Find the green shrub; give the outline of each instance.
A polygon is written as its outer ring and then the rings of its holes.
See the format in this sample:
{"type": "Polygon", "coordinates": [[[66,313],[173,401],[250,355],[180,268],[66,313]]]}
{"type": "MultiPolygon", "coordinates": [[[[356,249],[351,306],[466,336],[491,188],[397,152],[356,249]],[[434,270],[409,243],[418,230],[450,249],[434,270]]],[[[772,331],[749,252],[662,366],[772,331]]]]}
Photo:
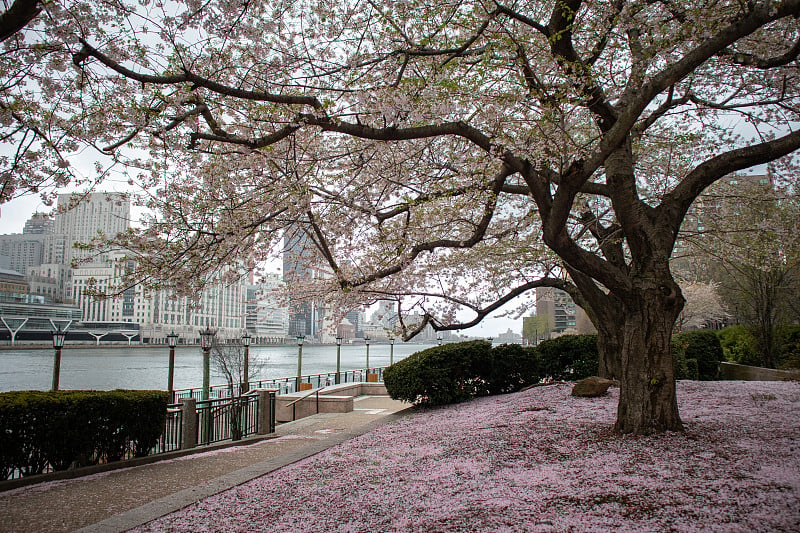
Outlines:
{"type": "Polygon", "coordinates": [[[489,388],[487,382],[479,377],[479,371],[488,367],[491,350],[491,344],[485,341],[469,341],[469,342],[446,344],[417,352],[385,369],[384,380],[388,393],[392,398],[422,405],[441,405],[460,402],[476,396],[488,394],[489,388]]]}
{"type": "Polygon", "coordinates": [[[800,326],[794,325],[782,329],[782,340],[778,356],[778,368],[787,370],[800,368],[800,326]]]}
{"type": "Polygon", "coordinates": [[[501,345],[494,348],[487,341],[470,341],[439,346],[418,352],[384,370],[384,381],[388,392],[393,398],[423,405],[440,405],[459,402],[479,396],[512,392],[522,387],[539,381],[538,360],[535,350],[516,345],[501,345]]]}
{"type": "Polygon", "coordinates": [[[499,394],[517,391],[527,385],[538,383],[541,378],[540,373],[538,353],[535,348],[522,346],[517,344],[503,344],[493,348],[490,355],[490,366],[479,373],[488,382],[489,394],[499,394]]]}
{"type": "Polygon", "coordinates": [[[746,326],[737,325],[724,328],[717,332],[725,360],[736,363],[753,366],[761,366],[762,362],[758,350],[756,340],[746,326]]]}
{"type": "Polygon", "coordinates": [[[536,347],[540,375],[544,379],[551,379],[557,381],[566,381],[577,380],[596,375],[598,371],[598,361],[597,334],[583,334],[581,335],[563,335],[554,339],[544,341],[536,347]]]}
{"type": "Polygon", "coordinates": [[[686,346],[681,343],[673,336],[672,341],[672,352],[674,365],[675,379],[679,379],[683,380],[688,379],[697,379],[697,377],[690,377],[689,370],[686,358],[686,346]]]}
{"type": "MultiPolygon", "coordinates": [[[[673,336],[673,342],[683,346],[685,351],[685,358],[688,365],[697,365],[697,379],[704,380],[714,380],[718,378],[719,370],[719,364],[723,359],[723,352],[719,339],[714,331],[710,330],[684,331],[673,336]],[[697,363],[692,363],[693,359],[697,363]]],[[[690,367],[689,372],[693,373],[690,367]]]]}
{"type": "Polygon", "coordinates": [[[164,427],[168,394],[161,391],[52,391],[48,392],[30,391],[17,391],[0,394],[0,473],[5,480],[16,470],[25,476],[42,473],[49,463],[54,470],[64,470],[73,465],[83,466],[101,461],[113,461],[121,459],[129,449],[136,456],[146,455],[156,442],[164,427]]]}

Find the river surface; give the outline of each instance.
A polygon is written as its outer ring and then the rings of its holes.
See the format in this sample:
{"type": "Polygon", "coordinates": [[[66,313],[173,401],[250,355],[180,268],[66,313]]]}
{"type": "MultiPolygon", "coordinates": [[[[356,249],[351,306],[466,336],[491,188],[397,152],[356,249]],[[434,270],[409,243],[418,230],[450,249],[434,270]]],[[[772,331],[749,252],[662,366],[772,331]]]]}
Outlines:
{"type": "MultiPolygon", "coordinates": [[[[62,350],[60,381],[60,389],[89,389],[93,390],[136,389],[167,390],[169,348],[165,346],[131,347],[124,346],[104,347],[68,347],[62,350]]],[[[0,349],[0,392],[14,390],[49,390],[52,383],[54,349],[0,349]]],[[[255,346],[250,348],[250,369],[258,369],[258,375],[251,381],[295,376],[297,372],[298,346],[255,346]]],[[[175,389],[198,387],[202,386],[202,352],[198,346],[181,346],[176,348],[174,384],[175,389]]],[[[302,356],[302,375],[335,372],[337,347],[333,345],[304,345],[302,356]]],[[[366,347],[362,345],[342,345],[341,350],[341,371],[366,368],[366,347]]],[[[369,346],[370,367],[388,366],[390,357],[390,346],[378,344],[369,346]]],[[[394,345],[394,362],[429,346],[417,344],[399,344],[394,345]]],[[[223,384],[226,380],[211,366],[211,385],[223,384]]]]}

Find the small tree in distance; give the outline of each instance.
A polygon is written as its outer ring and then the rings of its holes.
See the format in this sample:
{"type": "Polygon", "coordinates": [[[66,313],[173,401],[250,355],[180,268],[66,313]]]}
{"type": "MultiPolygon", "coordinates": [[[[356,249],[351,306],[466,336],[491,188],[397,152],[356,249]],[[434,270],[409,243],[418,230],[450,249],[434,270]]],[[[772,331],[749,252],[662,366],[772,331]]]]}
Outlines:
{"type": "Polygon", "coordinates": [[[681,331],[688,329],[700,329],[720,322],[729,317],[718,292],[718,282],[687,282],[680,284],[686,303],[676,322],[676,330],[681,331]]]}
{"type": "Polygon", "coordinates": [[[548,337],[553,329],[552,319],[548,316],[550,315],[539,314],[523,318],[523,338],[531,344],[538,344],[539,341],[548,337]]]}
{"type": "Polygon", "coordinates": [[[249,381],[258,375],[265,365],[265,361],[249,359],[248,375],[245,375],[245,366],[244,347],[237,344],[220,344],[215,340],[210,353],[211,365],[214,371],[222,375],[225,379],[228,391],[228,397],[232,399],[228,406],[229,412],[229,426],[232,440],[241,440],[243,433],[243,418],[245,402],[241,395],[241,386],[245,381],[249,381]]]}

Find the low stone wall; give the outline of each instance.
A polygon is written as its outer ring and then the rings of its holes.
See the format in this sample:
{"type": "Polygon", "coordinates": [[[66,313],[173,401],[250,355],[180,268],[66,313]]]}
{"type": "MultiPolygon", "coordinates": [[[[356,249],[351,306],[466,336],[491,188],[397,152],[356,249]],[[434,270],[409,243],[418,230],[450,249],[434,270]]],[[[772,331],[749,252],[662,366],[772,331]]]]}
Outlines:
{"type": "Polygon", "coordinates": [[[725,362],[720,363],[720,373],[723,380],[760,381],[783,381],[800,380],[800,371],[788,371],[749,366],[725,362]]]}
{"type": "Polygon", "coordinates": [[[380,382],[358,382],[356,383],[348,383],[337,385],[328,386],[321,390],[322,395],[332,394],[337,395],[362,396],[383,396],[388,394],[384,383],[380,382]]]}
{"type": "Polygon", "coordinates": [[[325,387],[319,390],[298,392],[276,396],[276,420],[281,423],[295,420],[320,413],[343,413],[353,411],[354,398],[358,396],[379,396],[387,394],[384,383],[349,383],[325,387]]]}

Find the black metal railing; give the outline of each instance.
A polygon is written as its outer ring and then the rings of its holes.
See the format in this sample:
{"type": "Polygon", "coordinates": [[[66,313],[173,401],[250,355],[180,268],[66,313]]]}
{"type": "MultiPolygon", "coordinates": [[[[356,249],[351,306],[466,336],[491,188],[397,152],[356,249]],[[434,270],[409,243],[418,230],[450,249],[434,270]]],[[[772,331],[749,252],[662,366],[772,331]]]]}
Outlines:
{"type": "Polygon", "coordinates": [[[230,439],[238,440],[244,437],[258,432],[258,396],[254,395],[237,396],[239,397],[213,399],[197,402],[197,445],[205,445],[230,439]]]}
{"type": "Polygon", "coordinates": [[[180,404],[171,404],[167,406],[167,413],[165,423],[165,428],[157,443],[150,451],[150,455],[165,453],[180,449],[183,441],[183,410],[180,404]]]}
{"type": "MultiPolygon", "coordinates": [[[[250,382],[250,389],[274,389],[280,394],[285,394],[296,392],[297,376],[260,380],[254,380],[250,382]]],[[[301,376],[301,382],[311,384],[313,388],[319,388],[336,384],[336,372],[323,373],[306,375],[301,376]]],[[[357,369],[340,372],[340,384],[367,382],[367,369],[357,369]]],[[[194,398],[201,402],[203,387],[179,389],[174,390],[174,402],[183,398],[194,398]]],[[[221,399],[230,397],[230,387],[226,384],[209,386],[209,399],[221,399]]],[[[378,381],[383,381],[383,372],[386,367],[374,367],[369,369],[369,374],[378,374],[378,381]]],[[[233,395],[239,395],[241,390],[241,384],[233,384],[233,395]]]]}

